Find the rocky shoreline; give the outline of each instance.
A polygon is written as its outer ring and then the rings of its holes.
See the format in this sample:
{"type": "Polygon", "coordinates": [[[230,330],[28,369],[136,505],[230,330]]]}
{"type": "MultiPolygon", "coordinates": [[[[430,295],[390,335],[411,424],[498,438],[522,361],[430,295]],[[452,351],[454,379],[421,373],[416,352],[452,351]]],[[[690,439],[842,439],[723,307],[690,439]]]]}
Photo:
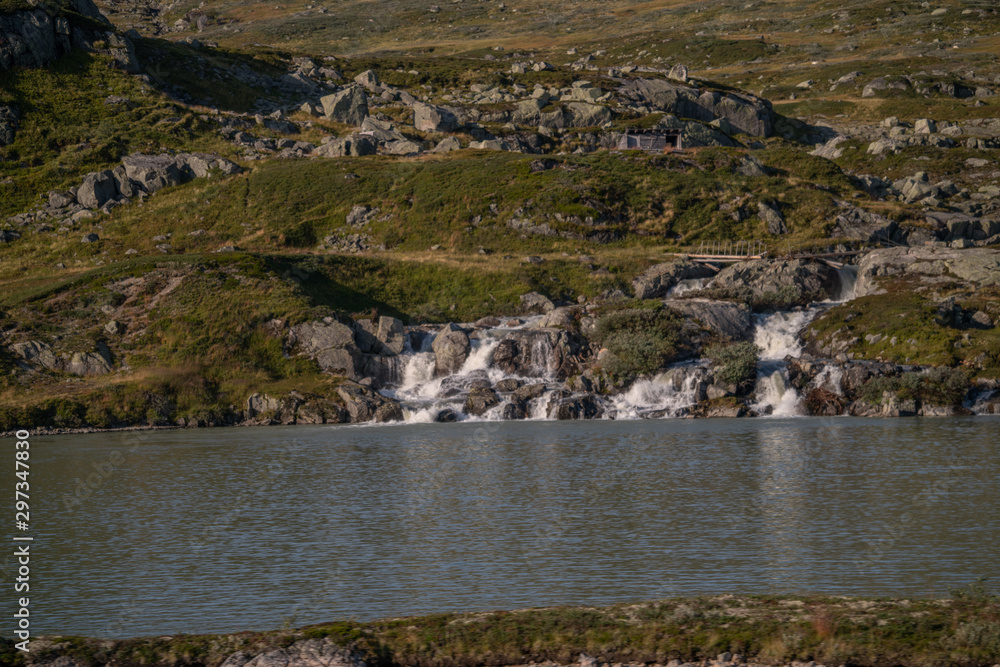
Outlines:
{"type": "Polygon", "coordinates": [[[390,619],[370,622],[345,621],[270,632],[170,636],[128,639],[49,636],[32,639],[30,654],[14,653],[12,639],[0,639],[0,660],[9,665],[29,667],[337,667],[466,667],[485,664],[504,667],[813,667],[846,665],[916,667],[944,664],[966,667],[989,667],[995,663],[997,597],[976,589],[957,593],[953,599],[899,599],[840,597],[734,596],[691,597],[600,607],[563,607],[390,619]]]}

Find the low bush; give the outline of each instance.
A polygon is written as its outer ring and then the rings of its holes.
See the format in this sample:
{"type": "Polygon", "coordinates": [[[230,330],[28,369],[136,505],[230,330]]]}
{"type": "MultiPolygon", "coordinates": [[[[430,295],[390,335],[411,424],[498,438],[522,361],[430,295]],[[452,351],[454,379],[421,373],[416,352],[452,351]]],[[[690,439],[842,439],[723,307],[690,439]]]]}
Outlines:
{"type": "Polygon", "coordinates": [[[598,321],[594,339],[610,352],[610,357],[602,364],[612,375],[623,375],[654,372],[678,358],[681,346],[678,331],[682,321],[678,315],[661,307],[657,310],[632,308],[609,313],[598,321]]]}
{"type": "Polygon", "coordinates": [[[711,360],[713,372],[717,382],[721,382],[739,387],[745,387],[755,381],[757,364],[759,357],[759,349],[753,342],[739,342],[731,344],[712,346],[705,351],[705,355],[711,360]]]}
{"type": "Polygon", "coordinates": [[[896,376],[881,376],[873,378],[864,385],[861,394],[862,399],[873,404],[880,404],[885,392],[893,393],[900,400],[916,400],[933,405],[946,406],[960,405],[968,393],[970,381],[970,376],[965,370],[945,367],[937,367],[922,371],[909,372],[896,376]]]}

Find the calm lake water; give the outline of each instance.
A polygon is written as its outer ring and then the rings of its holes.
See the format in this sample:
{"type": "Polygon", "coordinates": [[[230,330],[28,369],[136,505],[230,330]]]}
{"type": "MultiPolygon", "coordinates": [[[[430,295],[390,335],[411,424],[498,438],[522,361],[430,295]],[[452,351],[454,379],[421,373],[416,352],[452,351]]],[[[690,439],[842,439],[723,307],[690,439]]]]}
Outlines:
{"type": "MultiPolygon", "coordinates": [[[[984,577],[1000,576],[1000,419],[982,417],[941,420],[788,419],[474,423],[367,427],[307,427],[204,430],[34,438],[31,452],[33,547],[31,593],[34,631],[114,637],[265,629],[335,620],[563,604],[598,604],[704,593],[815,593],[911,596],[942,595],[984,577]]],[[[10,619],[13,593],[2,595],[4,618],[10,619]]],[[[4,497],[13,497],[11,474],[3,476],[4,497]]],[[[9,583],[13,562],[7,557],[2,575],[9,583]]]]}

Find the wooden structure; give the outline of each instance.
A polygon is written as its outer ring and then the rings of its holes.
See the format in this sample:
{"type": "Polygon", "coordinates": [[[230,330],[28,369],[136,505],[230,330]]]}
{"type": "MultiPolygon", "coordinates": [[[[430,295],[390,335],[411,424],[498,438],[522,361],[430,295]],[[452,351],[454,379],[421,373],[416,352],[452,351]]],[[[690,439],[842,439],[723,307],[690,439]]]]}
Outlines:
{"type": "Polygon", "coordinates": [[[636,129],[626,131],[621,137],[616,147],[617,150],[641,150],[649,152],[666,152],[682,149],[682,138],[680,130],[668,129],[636,129]]]}

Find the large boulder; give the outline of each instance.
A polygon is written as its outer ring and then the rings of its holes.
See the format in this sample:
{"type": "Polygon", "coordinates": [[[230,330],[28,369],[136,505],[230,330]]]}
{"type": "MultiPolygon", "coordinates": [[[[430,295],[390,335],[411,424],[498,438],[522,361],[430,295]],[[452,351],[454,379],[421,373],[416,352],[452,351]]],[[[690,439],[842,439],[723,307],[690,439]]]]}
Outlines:
{"type": "Polygon", "coordinates": [[[969,289],[1000,287],[1000,250],[985,248],[960,249],[920,247],[895,247],[875,250],[865,256],[860,262],[855,289],[858,297],[883,292],[877,282],[879,278],[896,276],[914,278],[928,283],[957,280],[965,283],[969,289]]]}
{"type": "Polygon", "coordinates": [[[581,396],[571,396],[551,401],[548,407],[548,417],[560,420],[569,420],[592,419],[600,417],[604,411],[603,406],[599,398],[592,394],[586,394],[581,396]]]}
{"type": "Polygon", "coordinates": [[[460,125],[458,118],[454,112],[447,108],[434,106],[417,101],[413,106],[414,112],[414,125],[417,130],[429,132],[451,132],[457,130],[460,125]]]}
{"type": "Polygon", "coordinates": [[[837,271],[826,264],[801,260],[754,260],[734,264],[722,270],[711,283],[711,287],[716,288],[737,290],[748,286],[757,297],[787,288],[797,287],[802,293],[821,298],[833,298],[837,295],[840,285],[837,271]]]}
{"type": "Polygon", "coordinates": [[[471,343],[467,334],[455,324],[448,324],[437,334],[432,343],[432,348],[435,354],[436,363],[435,368],[435,374],[439,376],[455,374],[461,369],[471,350],[471,343]]]}
{"type": "Polygon", "coordinates": [[[71,374],[81,376],[97,376],[106,374],[111,372],[112,368],[112,362],[110,353],[106,346],[100,344],[95,352],[79,352],[73,353],[70,359],[66,364],[65,371],[71,374]]]}
{"type": "Polygon", "coordinates": [[[708,268],[682,258],[673,261],[656,265],[648,269],[633,281],[636,299],[643,299],[664,297],[672,287],[682,280],[690,279],[709,278],[714,275],[714,271],[708,268]]]}
{"type": "Polygon", "coordinates": [[[111,170],[104,171],[87,174],[77,193],[77,199],[80,204],[90,209],[97,209],[116,197],[117,191],[116,178],[111,170]]]}
{"type": "Polygon", "coordinates": [[[352,85],[337,93],[323,97],[320,101],[323,107],[324,115],[331,120],[350,125],[360,126],[368,115],[368,98],[362,86],[352,85]]]}
{"type": "Polygon", "coordinates": [[[10,350],[14,356],[19,358],[31,364],[53,371],[62,370],[63,363],[54,353],[51,348],[47,343],[39,341],[26,341],[28,342],[17,343],[10,346],[10,350]]]}
{"type": "Polygon", "coordinates": [[[406,335],[402,321],[394,317],[382,316],[378,321],[376,333],[376,337],[383,345],[385,350],[397,355],[402,353],[405,347],[406,335]]]}
{"type": "Polygon", "coordinates": [[[481,416],[501,402],[498,395],[494,389],[490,388],[472,388],[469,393],[465,403],[464,409],[467,414],[477,416],[481,416]]]}
{"type": "Polygon", "coordinates": [[[360,156],[373,155],[377,153],[377,143],[370,136],[363,134],[352,134],[345,137],[337,138],[317,148],[315,154],[322,157],[337,157],[352,156],[356,157],[360,156]]]}
{"type": "Polygon", "coordinates": [[[395,400],[382,395],[369,387],[352,382],[346,382],[337,388],[337,392],[343,401],[351,423],[361,423],[373,421],[381,423],[404,420],[400,404],[395,400]]]}
{"type": "Polygon", "coordinates": [[[854,206],[846,205],[843,211],[837,216],[832,236],[842,238],[872,242],[881,242],[893,239],[898,231],[897,223],[877,213],[870,212],[854,206]]]}
{"type": "Polygon", "coordinates": [[[753,339],[754,321],[750,310],[744,305],[730,302],[705,299],[669,299],[664,301],[665,306],[699,322],[706,328],[719,335],[726,338],[739,341],[753,339]]]}
{"type": "Polygon", "coordinates": [[[312,357],[324,371],[353,379],[361,378],[362,354],[355,341],[355,328],[331,319],[304,323],[292,327],[287,340],[289,347],[296,349],[300,353],[312,357]]]}
{"type": "Polygon", "coordinates": [[[178,166],[175,157],[168,155],[152,155],[135,154],[125,157],[122,161],[127,177],[136,183],[148,193],[153,193],[163,188],[178,185],[184,181],[184,175],[178,166]]]}

